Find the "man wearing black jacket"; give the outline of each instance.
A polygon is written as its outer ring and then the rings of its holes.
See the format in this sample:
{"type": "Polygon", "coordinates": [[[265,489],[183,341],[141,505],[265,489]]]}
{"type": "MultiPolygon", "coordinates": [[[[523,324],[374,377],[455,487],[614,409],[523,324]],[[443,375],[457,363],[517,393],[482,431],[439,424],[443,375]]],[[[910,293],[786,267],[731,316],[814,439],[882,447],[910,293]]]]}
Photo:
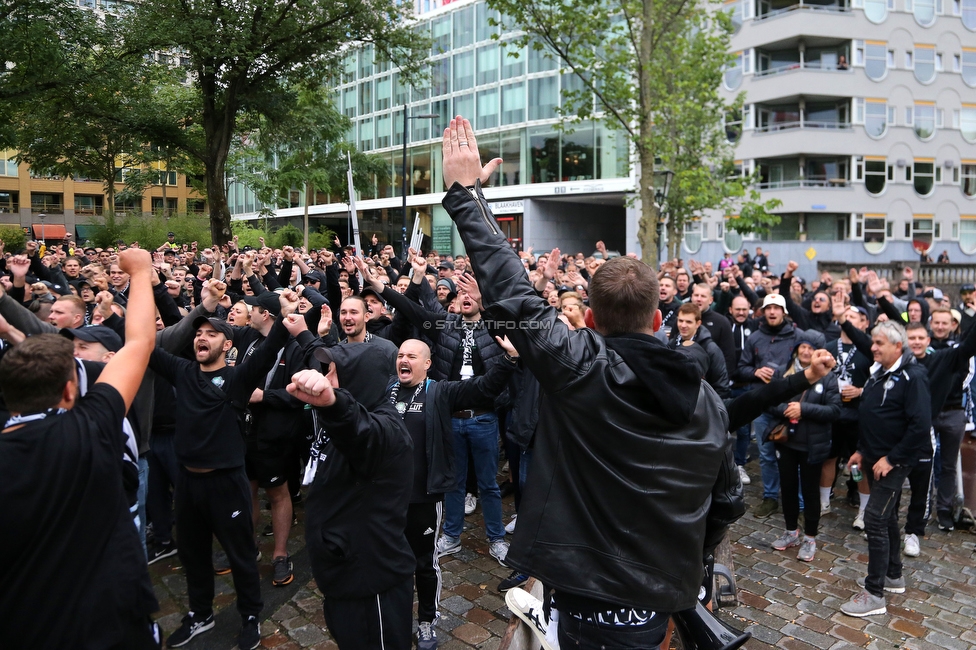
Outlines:
{"type": "MultiPolygon", "coordinates": [[[[232,367],[226,365],[225,354],[233,345],[233,330],[224,321],[199,317],[195,322],[197,330],[193,345],[195,360],[189,361],[157,349],[151,358],[150,367],[175,387],[181,408],[177,415],[174,449],[181,468],[175,495],[180,558],[186,570],[190,611],[183,619],[183,624],[167,641],[168,647],[181,647],[197,635],[213,627],[212,603],[214,594],[214,581],[211,551],[212,537],[216,536],[230,561],[242,624],[239,647],[250,650],[260,643],[257,618],[262,608],[253,525],[251,491],[245,470],[245,439],[243,429],[243,412],[252,394],[273,367],[279,350],[287,343],[288,333],[280,321],[276,322],[264,343],[247,359],[232,367]]],[[[297,310],[298,296],[287,290],[279,296],[283,316],[297,310]]]]}
{"type": "Polygon", "coordinates": [[[849,616],[862,617],[886,613],[885,592],[905,593],[905,581],[902,575],[901,544],[898,521],[898,509],[902,486],[915,464],[927,453],[926,448],[930,446],[931,402],[926,369],[916,362],[908,346],[904,328],[893,322],[882,322],[872,330],[872,351],[875,364],[861,394],[859,410],[860,428],[857,450],[849,459],[850,465],[859,467],[871,485],[871,495],[865,515],[865,528],[868,538],[869,561],[863,592],[841,606],[841,611],[849,616]]]}
{"type": "Polygon", "coordinates": [[[727,444],[728,418],[721,400],[702,379],[692,357],[669,349],[652,335],[660,325],[658,281],[654,270],[627,257],[614,258],[599,268],[589,285],[588,329],[571,331],[532,288],[520,261],[492,217],[480,188],[501,161],[494,158],[483,169],[470,123],[459,116],[444,133],[444,178],[449,187],[443,204],[455,222],[481,286],[486,307],[511,320],[533,326],[508,330],[510,338],[546,395],[541,408],[535,456],[514,541],[506,563],[554,586],[560,646],[618,645],[625,638],[634,647],[654,647],[663,640],[669,613],[695,607],[703,573],[702,559],[720,542],[729,524],[743,513],[738,477],[727,444]],[[579,404],[588,404],[588,417],[579,417],[579,404]]]}

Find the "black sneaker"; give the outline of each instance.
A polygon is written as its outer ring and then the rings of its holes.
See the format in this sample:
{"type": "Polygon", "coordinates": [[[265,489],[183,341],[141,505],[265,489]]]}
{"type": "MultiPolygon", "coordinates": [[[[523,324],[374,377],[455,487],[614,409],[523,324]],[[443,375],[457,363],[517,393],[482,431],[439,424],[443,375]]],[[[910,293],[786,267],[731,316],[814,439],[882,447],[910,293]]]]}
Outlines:
{"type": "Polygon", "coordinates": [[[162,559],[176,555],[177,551],[176,545],[172,541],[164,543],[156,543],[151,546],[148,553],[148,564],[152,564],[162,559]]]}
{"type": "Polygon", "coordinates": [[[271,523],[268,523],[264,528],[262,531],[262,536],[273,536],[273,527],[271,523]]]}
{"type": "Polygon", "coordinates": [[[273,578],[272,582],[274,586],[279,587],[287,585],[294,580],[293,568],[293,564],[289,557],[280,556],[273,559],[272,568],[273,574],[273,578]]]}
{"type": "Polygon", "coordinates": [[[238,643],[240,650],[253,650],[259,647],[261,641],[260,636],[259,625],[257,617],[253,616],[248,616],[243,621],[239,637],[238,643]]]}
{"type": "Polygon", "coordinates": [[[500,582],[497,589],[501,592],[505,592],[512,588],[519,587],[527,581],[528,575],[522,573],[517,570],[515,570],[505,579],[500,582]]]}
{"type": "Polygon", "coordinates": [[[954,522],[950,511],[941,510],[937,512],[938,526],[940,530],[947,531],[954,531],[954,522]]]}
{"type": "Polygon", "coordinates": [[[167,647],[171,648],[180,647],[187,644],[194,637],[214,627],[214,618],[212,612],[205,617],[198,616],[192,611],[183,617],[181,627],[172,634],[167,640],[167,647]]]}

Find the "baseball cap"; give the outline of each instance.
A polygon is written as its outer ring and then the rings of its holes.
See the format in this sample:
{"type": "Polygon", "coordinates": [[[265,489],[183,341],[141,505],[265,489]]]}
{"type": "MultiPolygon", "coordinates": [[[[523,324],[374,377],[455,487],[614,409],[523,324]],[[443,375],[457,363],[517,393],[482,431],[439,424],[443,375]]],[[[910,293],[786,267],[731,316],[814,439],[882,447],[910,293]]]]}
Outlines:
{"type": "Polygon", "coordinates": [[[385,305],[386,301],[382,298],[381,294],[380,294],[373,289],[369,287],[363,289],[360,293],[360,297],[364,299],[369,295],[374,296],[381,304],[385,305]]]}
{"type": "Polygon", "coordinates": [[[772,305],[780,306],[784,311],[785,313],[789,313],[787,308],[785,299],[782,295],[776,294],[767,294],[762,303],[762,308],[772,305]]]}
{"type": "Polygon", "coordinates": [[[60,330],[60,334],[70,340],[78,339],[83,341],[101,344],[107,350],[113,352],[118,352],[123,346],[122,340],[116,332],[109,327],[101,325],[96,325],[79,328],[65,328],[60,330]]]}
{"type": "Polygon", "coordinates": [[[944,296],[942,290],[938,288],[935,288],[925,292],[923,297],[927,298],[931,298],[935,300],[939,301],[943,300],[944,296]]]}
{"type": "Polygon", "coordinates": [[[224,335],[226,339],[231,340],[233,339],[233,329],[226,321],[215,318],[210,318],[203,316],[198,316],[193,322],[193,327],[195,330],[200,328],[204,324],[209,324],[218,332],[224,335]]]}
{"type": "Polygon", "coordinates": [[[175,233],[171,231],[167,233],[167,237],[175,237],[175,233]]]}
{"type": "Polygon", "coordinates": [[[952,317],[957,323],[961,323],[962,318],[961,314],[957,309],[953,308],[954,309],[950,309],[951,315],[952,313],[952,317]]]}
{"type": "Polygon", "coordinates": [[[169,256],[174,256],[176,255],[176,251],[172,248],[168,248],[162,252],[164,256],[171,255],[169,256]]]}
{"type": "Polygon", "coordinates": [[[310,271],[307,273],[303,274],[303,279],[307,282],[322,282],[324,278],[323,278],[322,274],[316,271],[310,271]]]}
{"type": "Polygon", "coordinates": [[[439,269],[443,268],[448,269],[454,271],[455,267],[452,261],[444,260],[439,263],[437,268],[439,269]]]}
{"type": "Polygon", "coordinates": [[[960,293],[969,293],[976,292],[976,285],[969,283],[967,284],[963,284],[960,288],[960,293]]]}
{"type": "Polygon", "coordinates": [[[243,301],[250,306],[257,306],[269,312],[276,317],[280,316],[281,309],[278,294],[270,291],[265,292],[254,296],[244,296],[243,301]]]}
{"type": "Polygon", "coordinates": [[[866,309],[862,307],[858,306],[851,306],[850,309],[857,312],[863,316],[868,317],[868,314],[866,309]]]}

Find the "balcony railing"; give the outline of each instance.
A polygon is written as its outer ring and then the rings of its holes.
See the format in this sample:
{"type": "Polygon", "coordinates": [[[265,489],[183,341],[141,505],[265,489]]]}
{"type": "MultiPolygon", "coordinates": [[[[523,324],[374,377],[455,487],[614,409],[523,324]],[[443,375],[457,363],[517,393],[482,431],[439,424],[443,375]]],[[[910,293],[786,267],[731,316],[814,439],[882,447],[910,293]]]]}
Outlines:
{"type": "Polygon", "coordinates": [[[58,214],[63,214],[64,208],[63,204],[59,203],[37,202],[33,202],[31,206],[31,210],[33,214],[41,214],[45,213],[58,214]]]}
{"type": "Polygon", "coordinates": [[[19,213],[19,203],[15,202],[0,204],[0,213],[19,213]]]}
{"type": "Polygon", "coordinates": [[[814,4],[800,0],[799,3],[786,7],[771,10],[756,16],[756,20],[759,21],[784,15],[794,12],[803,11],[809,11],[835,13],[850,13],[852,9],[848,6],[841,6],[814,4]]]}
{"type": "Polygon", "coordinates": [[[850,181],[843,178],[804,178],[779,181],[762,182],[757,184],[757,188],[761,190],[782,189],[811,188],[847,188],[851,186],[850,181]]]}
{"type": "Polygon", "coordinates": [[[789,72],[794,72],[802,70],[809,70],[821,72],[836,73],[846,73],[853,74],[853,70],[849,68],[842,69],[835,67],[825,67],[819,61],[815,62],[805,62],[802,64],[798,62],[788,63],[774,66],[764,70],[756,70],[755,77],[761,77],[774,75],[789,72]]]}
{"type": "Polygon", "coordinates": [[[773,123],[757,128],[756,131],[760,133],[768,133],[796,129],[817,129],[840,130],[848,130],[852,128],[852,124],[848,122],[832,121],[811,121],[802,120],[794,121],[773,123]]]}

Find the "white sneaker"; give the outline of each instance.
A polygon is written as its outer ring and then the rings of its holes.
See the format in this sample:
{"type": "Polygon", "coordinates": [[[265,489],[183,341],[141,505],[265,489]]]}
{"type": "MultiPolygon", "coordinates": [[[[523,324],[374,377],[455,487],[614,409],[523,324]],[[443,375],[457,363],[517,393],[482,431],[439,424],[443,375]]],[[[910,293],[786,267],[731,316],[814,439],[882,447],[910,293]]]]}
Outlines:
{"type": "Polygon", "coordinates": [[[502,566],[506,566],[505,561],[509,548],[508,542],[502,539],[489,543],[489,554],[496,559],[502,566]]]}
{"type": "Polygon", "coordinates": [[[465,508],[464,506],[465,515],[470,515],[475,511],[477,503],[477,498],[474,494],[467,493],[465,497],[465,508]]]}
{"type": "Polygon", "coordinates": [[[751,484],[751,480],[746,471],[744,467],[745,466],[737,465],[740,481],[743,485],[747,485],[751,484]]]}
{"type": "Polygon", "coordinates": [[[505,530],[507,534],[513,534],[515,530],[517,519],[517,514],[512,516],[512,517],[509,523],[505,526],[505,530]]]}
{"type": "Polygon", "coordinates": [[[549,624],[545,617],[543,609],[543,603],[528,592],[520,588],[513,588],[506,592],[505,602],[508,607],[512,612],[528,625],[544,650],[555,650],[547,639],[547,635],[549,624]]]}
{"type": "Polygon", "coordinates": [[[831,511],[831,507],[829,503],[825,503],[821,502],[821,508],[820,515],[823,516],[828,515],[831,511]]]}
{"type": "Polygon", "coordinates": [[[920,554],[920,546],[918,538],[915,534],[906,534],[904,538],[904,554],[909,557],[918,557],[920,554]]]}
{"type": "Polygon", "coordinates": [[[863,531],[865,530],[865,526],[863,514],[859,513],[855,518],[851,526],[855,529],[863,531]]]}

